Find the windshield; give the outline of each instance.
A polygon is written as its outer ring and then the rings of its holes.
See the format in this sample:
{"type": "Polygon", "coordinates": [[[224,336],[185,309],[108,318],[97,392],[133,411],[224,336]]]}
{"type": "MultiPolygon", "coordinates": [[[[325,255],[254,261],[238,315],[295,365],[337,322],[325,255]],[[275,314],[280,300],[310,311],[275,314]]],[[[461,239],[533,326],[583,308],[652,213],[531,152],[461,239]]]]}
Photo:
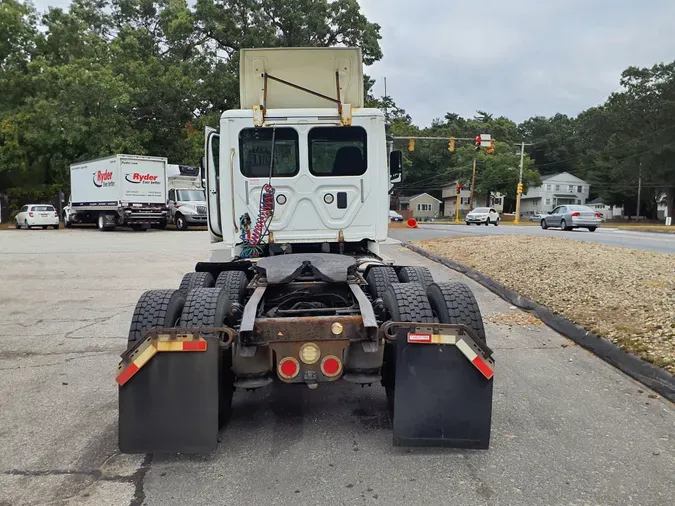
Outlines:
{"type": "Polygon", "coordinates": [[[577,205],[572,205],[568,206],[571,211],[588,212],[595,212],[590,208],[585,206],[577,205]]]}
{"type": "Polygon", "coordinates": [[[177,201],[205,201],[205,195],[204,191],[200,190],[177,190],[177,201]]]}
{"type": "Polygon", "coordinates": [[[51,211],[53,212],[55,210],[53,206],[33,206],[32,210],[35,211],[51,211]]]}
{"type": "Polygon", "coordinates": [[[487,213],[489,212],[489,208],[484,208],[480,207],[482,208],[477,208],[473,210],[473,213],[487,213]]]}

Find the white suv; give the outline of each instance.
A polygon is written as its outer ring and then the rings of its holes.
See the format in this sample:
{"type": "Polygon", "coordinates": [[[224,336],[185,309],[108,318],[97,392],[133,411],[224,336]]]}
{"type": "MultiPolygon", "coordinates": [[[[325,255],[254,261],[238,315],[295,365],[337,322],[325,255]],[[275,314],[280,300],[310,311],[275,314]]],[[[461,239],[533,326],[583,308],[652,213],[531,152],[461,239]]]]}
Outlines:
{"type": "Polygon", "coordinates": [[[480,207],[473,210],[466,215],[465,220],[466,224],[469,225],[472,223],[489,225],[490,223],[498,227],[500,219],[499,213],[495,209],[491,208],[484,207],[480,207]]]}
{"type": "Polygon", "coordinates": [[[59,217],[57,212],[52,205],[36,204],[23,206],[15,219],[15,225],[17,229],[23,228],[30,229],[31,227],[40,226],[44,229],[46,229],[51,226],[55,229],[59,229],[59,217]]]}

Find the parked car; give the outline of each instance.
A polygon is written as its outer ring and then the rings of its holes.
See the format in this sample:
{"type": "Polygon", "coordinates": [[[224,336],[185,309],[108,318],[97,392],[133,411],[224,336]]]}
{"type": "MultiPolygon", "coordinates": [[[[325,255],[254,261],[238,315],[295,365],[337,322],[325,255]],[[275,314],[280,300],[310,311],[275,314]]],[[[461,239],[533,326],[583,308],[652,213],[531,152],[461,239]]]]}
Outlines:
{"type": "Polygon", "coordinates": [[[46,229],[51,226],[55,229],[59,229],[59,218],[58,213],[52,205],[35,204],[23,206],[15,219],[15,225],[17,229],[23,228],[30,229],[31,227],[40,226],[44,229],[46,229]]]}
{"type": "Polygon", "coordinates": [[[542,229],[546,229],[550,227],[558,227],[564,230],[571,230],[577,228],[586,228],[593,233],[600,225],[602,220],[601,214],[586,206],[580,205],[563,205],[555,208],[550,214],[543,217],[540,223],[542,229]]]}
{"type": "Polygon", "coordinates": [[[541,222],[541,220],[548,214],[544,213],[537,213],[529,217],[529,221],[532,222],[541,222]]]}
{"type": "Polygon", "coordinates": [[[490,223],[498,227],[500,219],[499,213],[495,209],[491,208],[483,207],[479,207],[469,212],[465,217],[465,222],[468,226],[472,223],[489,225],[490,223]]]}
{"type": "Polygon", "coordinates": [[[403,220],[403,216],[395,211],[390,209],[389,214],[390,221],[395,222],[402,222],[403,220]]]}

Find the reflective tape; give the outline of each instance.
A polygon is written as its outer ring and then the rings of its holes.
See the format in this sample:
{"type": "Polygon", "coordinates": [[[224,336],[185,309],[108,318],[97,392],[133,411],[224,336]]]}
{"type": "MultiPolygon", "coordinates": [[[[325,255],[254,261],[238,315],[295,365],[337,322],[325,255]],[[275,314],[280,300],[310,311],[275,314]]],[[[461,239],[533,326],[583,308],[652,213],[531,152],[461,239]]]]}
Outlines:
{"type": "Polygon", "coordinates": [[[423,344],[442,344],[455,345],[460,351],[481,373],[488,380],[494,376],[494,362],[490,357],[485,358],[476,352],[474,348],[466,339],[466,337],[457,339],[457,335],[433,334],[409,332],[407,339],[408,343],[423,344]]]}
{"type": "Polygon", "coordinates": [[[121,361],[118,367],[118,374],[115,381],[121,386],[127,383],[157,352],[207,351],[207,343],[203,338],[199,337],[195,340],[191,337],[178,340],[148,339],[135,350],[132,355],[134,357],[132,361],[125,360],[121,361]]]}

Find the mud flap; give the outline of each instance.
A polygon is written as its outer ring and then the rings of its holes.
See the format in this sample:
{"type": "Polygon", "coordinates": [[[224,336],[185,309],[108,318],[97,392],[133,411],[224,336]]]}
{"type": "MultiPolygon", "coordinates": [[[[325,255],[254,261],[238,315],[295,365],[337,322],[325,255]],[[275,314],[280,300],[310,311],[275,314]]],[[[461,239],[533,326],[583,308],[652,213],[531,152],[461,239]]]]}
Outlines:
{"type": "Polygon", "coordinates": [[[395,446],[416,446],[488,449],[490,440],[493,386],[492,378],[488,379],[455,345],[443,344],[423,344],[407,342],[407,330],[400,329],[397,333],[396,344],[396,366],[393,429],[395,446]]]}
{"type": "Polygon", "coordinates": [[[122,453],[186,453],[205,454],[215,450],[218,443],[218,410],[221,351],[219,337],[203,336],[207,343],[206,352],[157,353],[123,385],[119,387],[119,448],[122,453]]]}

